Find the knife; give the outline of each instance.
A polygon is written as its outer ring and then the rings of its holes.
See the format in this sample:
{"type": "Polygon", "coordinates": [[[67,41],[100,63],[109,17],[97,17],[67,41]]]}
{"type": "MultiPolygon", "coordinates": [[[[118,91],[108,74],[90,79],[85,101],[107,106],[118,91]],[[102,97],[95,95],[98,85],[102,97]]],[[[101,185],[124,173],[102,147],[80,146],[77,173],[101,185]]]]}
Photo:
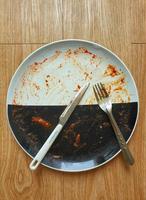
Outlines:
{"type": "Polygon", "coordinates": [[[59,118],[59,122],[58,124],[48,138],[39,151],[33,159],[29,166],[31,170],[33,170],[37,169],[37,168],[48,151],[59,134],[67,121],[77,105],[78,105],[80,101],[87,89],[89,85],[89,83],[86,83],[78,92],[69,104],[65,109],[64,111],[59,118]]]}

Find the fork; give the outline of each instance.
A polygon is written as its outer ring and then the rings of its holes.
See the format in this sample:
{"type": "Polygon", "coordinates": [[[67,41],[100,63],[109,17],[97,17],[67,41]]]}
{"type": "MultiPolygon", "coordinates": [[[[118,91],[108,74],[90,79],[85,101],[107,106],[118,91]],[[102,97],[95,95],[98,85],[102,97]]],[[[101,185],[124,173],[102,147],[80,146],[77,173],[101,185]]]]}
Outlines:
{"type": "Polygon", "coordinates": [[[98,83],[94,85],[93,88],[95,95],[96,98],[100,108],[107,114],[110,120],[111,124],[113,128],[117,139],[120,147],[122,151],[124,159],[126,160],[129,165],[133,165],[134,163],[134,159],[130,151],[122,134],[112,113],[112,103],[108,93],[105,88],[103,84],[102,83],[98,83]]]}

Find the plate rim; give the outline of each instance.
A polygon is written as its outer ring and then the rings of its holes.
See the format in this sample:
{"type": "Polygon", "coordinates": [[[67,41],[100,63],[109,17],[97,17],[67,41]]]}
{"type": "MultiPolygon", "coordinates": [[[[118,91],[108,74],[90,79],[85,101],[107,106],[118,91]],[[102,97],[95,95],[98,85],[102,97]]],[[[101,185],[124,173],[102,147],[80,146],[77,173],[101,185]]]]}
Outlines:
{"type": "MultiPolygon", "coordinates": [[[[22,66],[31,56],[39,51],[44,48],[48,46],[48,47],[54,44],[60,43],[63,42],[82,42],[91,44],[101,48],[105,50],[110,53],[120,61],[125,68],[129,74],[129,75],[133,82],[137,97],[137,113],[135,123],[131,133],[126,143],[128,143],[133,135],[136,128],[137,122],[138,122],[140,105],[139,104],[139,96],[137,87],[134,79],[130,71],[127,67],[125,63],[119,58],[120,57],[106,47],[98,43],[92,41],[81,39],[60,39],[62,40],[58,40],[45,44],[33,51],[24,58],[18,66],[11,78],[7,91],[6,100],[6,117],[9,129],[14,138],[15,138],[16,142],[21,148],[29,157],[33,159],[33,156],[28,153],[22,146],[17,139],[11,127],[8,115],[8,94],[12,83],[14,78],[18,71],[22,66]]],[[[101,167],[103,165],[104,165],[116,157],[121,151],[121,148],[117,153],[110,158],[104,162],[98,165],[91,167],[83,169],[71,170],[61,169],[46,165],[47,164],[41,163],[40,164],[50,169],[63,172],[80,172],[87,171],[101,167]]]]}

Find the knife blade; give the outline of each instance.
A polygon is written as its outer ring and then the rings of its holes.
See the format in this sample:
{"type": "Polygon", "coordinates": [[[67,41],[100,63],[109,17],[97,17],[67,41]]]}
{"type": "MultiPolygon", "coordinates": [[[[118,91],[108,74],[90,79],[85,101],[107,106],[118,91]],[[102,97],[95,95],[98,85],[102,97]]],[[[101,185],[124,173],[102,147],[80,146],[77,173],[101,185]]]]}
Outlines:
{"type": "Polygon", "coordinates": [[[65,124],[74,110],[75,108],[79,103],[82,97],[86,91],[89,86],[89,83],[86,84],[81,88],[80,89],[73,99],[66,108],[59,118],[59,123],[63,125],[65,124]]]}
{"type": "Polygon", "coordinates": [[[78,92],[65,109],[64,111],[59,118],[59,122],[58,124],[48,138],[39,151],[33,159],[29,166],[31,170],[33,170],[37,169],[37,168],[48,151],[57,137],[61,131],[63,127],[71,115],[75,108],[79,103],[83,96],[89,86],[89,83],[86,83],[78,92]]]}

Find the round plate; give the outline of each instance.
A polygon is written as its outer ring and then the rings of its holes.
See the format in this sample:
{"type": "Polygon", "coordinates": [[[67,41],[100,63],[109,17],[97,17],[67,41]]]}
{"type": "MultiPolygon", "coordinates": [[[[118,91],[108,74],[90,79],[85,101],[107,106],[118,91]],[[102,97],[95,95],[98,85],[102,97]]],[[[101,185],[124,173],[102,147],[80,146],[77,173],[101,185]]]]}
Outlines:
{"type": "Polygon", "coordinates": [[[137,121],[139,106],[138,95],[135,83],[130,73],[125,65],[114,53],[102,46],[92,42],[81,40],[63,40],[48,44],[38,49],[31,54],[22,62],[11,80],[7,96],[7,114],[10,127],[14,137],[23,150],[30,156],[34,157],[58,123],[59,117],[76,93],[85,83],[90,82],[90,86],[63,129],[43,160],[41,164],[53,169],[70,172],[84,171],[98,167],[106,163],[116,156],[120,151],[115,135],[106,114],[100,109],[95,99],[92,87],[96,82],[103,82],[110,95],[113,105],[113,113],[120,129],[127,143],[133,133],[137,121]]]}

